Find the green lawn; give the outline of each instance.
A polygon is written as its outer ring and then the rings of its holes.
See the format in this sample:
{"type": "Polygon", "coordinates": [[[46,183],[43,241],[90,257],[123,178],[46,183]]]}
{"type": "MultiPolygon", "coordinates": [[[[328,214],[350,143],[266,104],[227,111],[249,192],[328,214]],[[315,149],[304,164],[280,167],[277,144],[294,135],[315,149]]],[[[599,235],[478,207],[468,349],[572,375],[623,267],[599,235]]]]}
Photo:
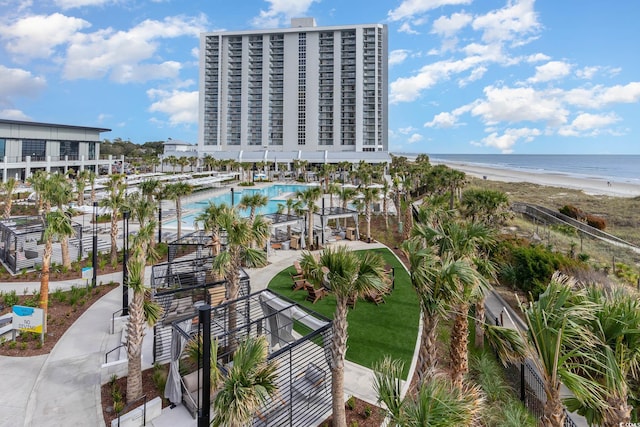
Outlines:
{"type": "MultiPolygon", "coordinates": [[[[371,249],[380,254],[388,264],[395,268],[395,288],[392,294],[385,297],[386,303],[378,305],[364,300],[359,300],[354,309],[349,309],[348,320],[348,342],[347,359],[361,365],[371,368],[374,362],[381,360],[386,355],[405,361],[405,378],[406,378],[413,354],[418,332],[420,310],[418,301],[411,284],[409,275],[393,253],[387,249],[371,249]]],[[[292,266],[277,274],[270,282],[268,288],[332,319],[335,308],[335,298],[331,295],[313,304],[305,300],[307,293],[303,290],[294,292],[291,288],[292,282],[290,274],[296,270],[292,266]]]]}

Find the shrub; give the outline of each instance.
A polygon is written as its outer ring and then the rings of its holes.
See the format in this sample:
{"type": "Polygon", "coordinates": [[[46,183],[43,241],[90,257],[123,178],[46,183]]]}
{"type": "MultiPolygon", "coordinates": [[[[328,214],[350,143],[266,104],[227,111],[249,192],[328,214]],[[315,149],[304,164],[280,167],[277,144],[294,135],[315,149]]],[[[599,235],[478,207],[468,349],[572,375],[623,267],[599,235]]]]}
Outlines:
{"type": "Polygon", "coordinates": [[[571,218],[578,220],[582,220],[585,216],[584,212],[578,208],[574,206],[570,205],[566,205],[559,209],[559,212],[571,218]]]}
{"type": "Polygon", "coordinates": [[[552,225],[551,228],[552,229],[560,233],[571,237],[576,236],[577,236],[577,230],[575,227],[565,224],[558,224],[556,225],[552,225]]]}
{"type": "Polygon", "coordinates": [[[593,215],[588,215],[587,214],[586,219],[587,224],[599,230],[605,230],[606,226],[606,222],[603,218],[593,215]]]}
{"type": "Polygon", "coordinates": [[[355,400],[356,399],[352,396],[347,400],[346,404],[347,408],[351,410],[354,410],[356,405],[355,400]]]}
{"type": "Polygon", "coordinates": [[[590,255],[585,253],[582,253],[578,254],[578,259],[582,262],[586,262],[590,259],[590,255]]]}
{"type": "Polygon", "coordinates": [[[63,292],[61,288],[56,288],[54,292],[51,295],[52,299],[60,303],[64,303],[66,300],[67,296],[65,292],[63,292]]]}
{"type": "Polygon", "coordinates": [[[364,416],[365,418],[369,418],[372,414],[372,410],[370,406],[366,405],[364,409],[364,416]]]}
{"type": "Polygon", "coordinates": [[[2,298],[4,305],[8,306],[12,306],[18,304],[19,300],[19,298],[17,295],[15,290],[12,290],[11,292],[5,293],[2,294],[2,298]]]}
{"type": "Polygon", "coordinates": [[[163,394],[167,379],[167,373],[163,367],[157,363],[155,363],[153,368],[154,370],[152,375],[152,379],[158,391],[163,394]]]}

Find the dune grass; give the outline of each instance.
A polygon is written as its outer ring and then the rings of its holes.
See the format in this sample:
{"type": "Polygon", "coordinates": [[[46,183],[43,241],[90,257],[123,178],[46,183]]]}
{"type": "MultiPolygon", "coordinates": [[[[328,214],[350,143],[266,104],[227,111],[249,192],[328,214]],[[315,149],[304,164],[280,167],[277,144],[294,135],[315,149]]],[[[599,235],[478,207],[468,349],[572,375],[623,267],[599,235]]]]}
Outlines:
{"type": "MultiPolygon", "coordinates": [[[[386,355],[403,360],[405,367],[404,377],[407,376],[417,339],[420,309],[416,295],[411,284],[409,275],[395,255],[385,248],[371,250],[380,254],[386,262],[395,269],[395,288],[392,294],[385,297],[386,303],[378,305],[364,300],[358,300],[354,309],[350,309],[348,315],[348,347],[346,359],[369,368],[386,355]]],[[[292,266],[277,274],[268,285],[269,289],[289,298],[332,319],[335,309],[335,297],[330,295],[314,304],[305,300],[307,293],[302,290],[293,292],[291,288],[292,282],[290,275],[296,270],[292,266]]]]}

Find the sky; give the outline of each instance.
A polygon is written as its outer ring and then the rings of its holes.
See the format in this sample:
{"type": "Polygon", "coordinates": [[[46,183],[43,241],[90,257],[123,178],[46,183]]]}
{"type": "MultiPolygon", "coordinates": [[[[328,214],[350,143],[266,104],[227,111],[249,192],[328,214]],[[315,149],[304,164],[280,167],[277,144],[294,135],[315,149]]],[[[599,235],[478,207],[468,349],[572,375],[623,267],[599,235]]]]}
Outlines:
{"type": "Polygon", "coordinates": [[[101,134],[103,138],[129,140],[135,143],[172,139],[197,144],[199,33],[208,31],[288,28],[292,17],[314,17],[318,26],[384,23],[389,28],[389,146],[390,152],[490,154],[506,153],[527,154],[640,154],[640,58],[638,54],[640,2],[633,0],[606,1],[598,0],[405,0],[383,1],[357,0],[243,0],[239,3],[216,0],[0,0],[0,118],[107,128],[113,131],[101,134]]]}

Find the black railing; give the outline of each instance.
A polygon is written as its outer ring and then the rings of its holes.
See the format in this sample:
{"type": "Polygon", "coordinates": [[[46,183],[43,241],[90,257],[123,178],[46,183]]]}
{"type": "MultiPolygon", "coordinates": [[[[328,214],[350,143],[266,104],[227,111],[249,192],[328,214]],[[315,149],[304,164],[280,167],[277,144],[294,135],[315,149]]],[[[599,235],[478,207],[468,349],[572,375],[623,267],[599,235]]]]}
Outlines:
{"type": "MultiPolygon", "coordinates": [[[[544,406],[546,399],[546,395],[544,389],[544,383],[529,360],[525,360],[523,363],[517,364],[508,363],[505,368],[505,375],[509,383],[518,393],[520,399],[523,404],[530,412],[534,416],[538,419],[542,418],[544,411],[544,406]]],[[[496,326],[503,326],[501,318],[492,313],[490,309],[486,306],[486,319],[495,319],[496,326]]],[[[571,418],[571,414],[564,408],[565,418],[564,427],[577,427],[575,423],[571,418]]]]}
{"type": "Polygon", "coordinates": [[[116,311],[112,313],[111,328],[111,334],[114,334],[115,332],[115,315],[122,312],[124,310],[121,308],[116,311]]]}
{"type": "Polygon", "coordinates": [[[125,347],[128,345],[126,344],[121,344],[111,350],[108,351],[105,355],[105,364],[108,363],[108,356],[115,351],[123,347],[125,347]]]}

